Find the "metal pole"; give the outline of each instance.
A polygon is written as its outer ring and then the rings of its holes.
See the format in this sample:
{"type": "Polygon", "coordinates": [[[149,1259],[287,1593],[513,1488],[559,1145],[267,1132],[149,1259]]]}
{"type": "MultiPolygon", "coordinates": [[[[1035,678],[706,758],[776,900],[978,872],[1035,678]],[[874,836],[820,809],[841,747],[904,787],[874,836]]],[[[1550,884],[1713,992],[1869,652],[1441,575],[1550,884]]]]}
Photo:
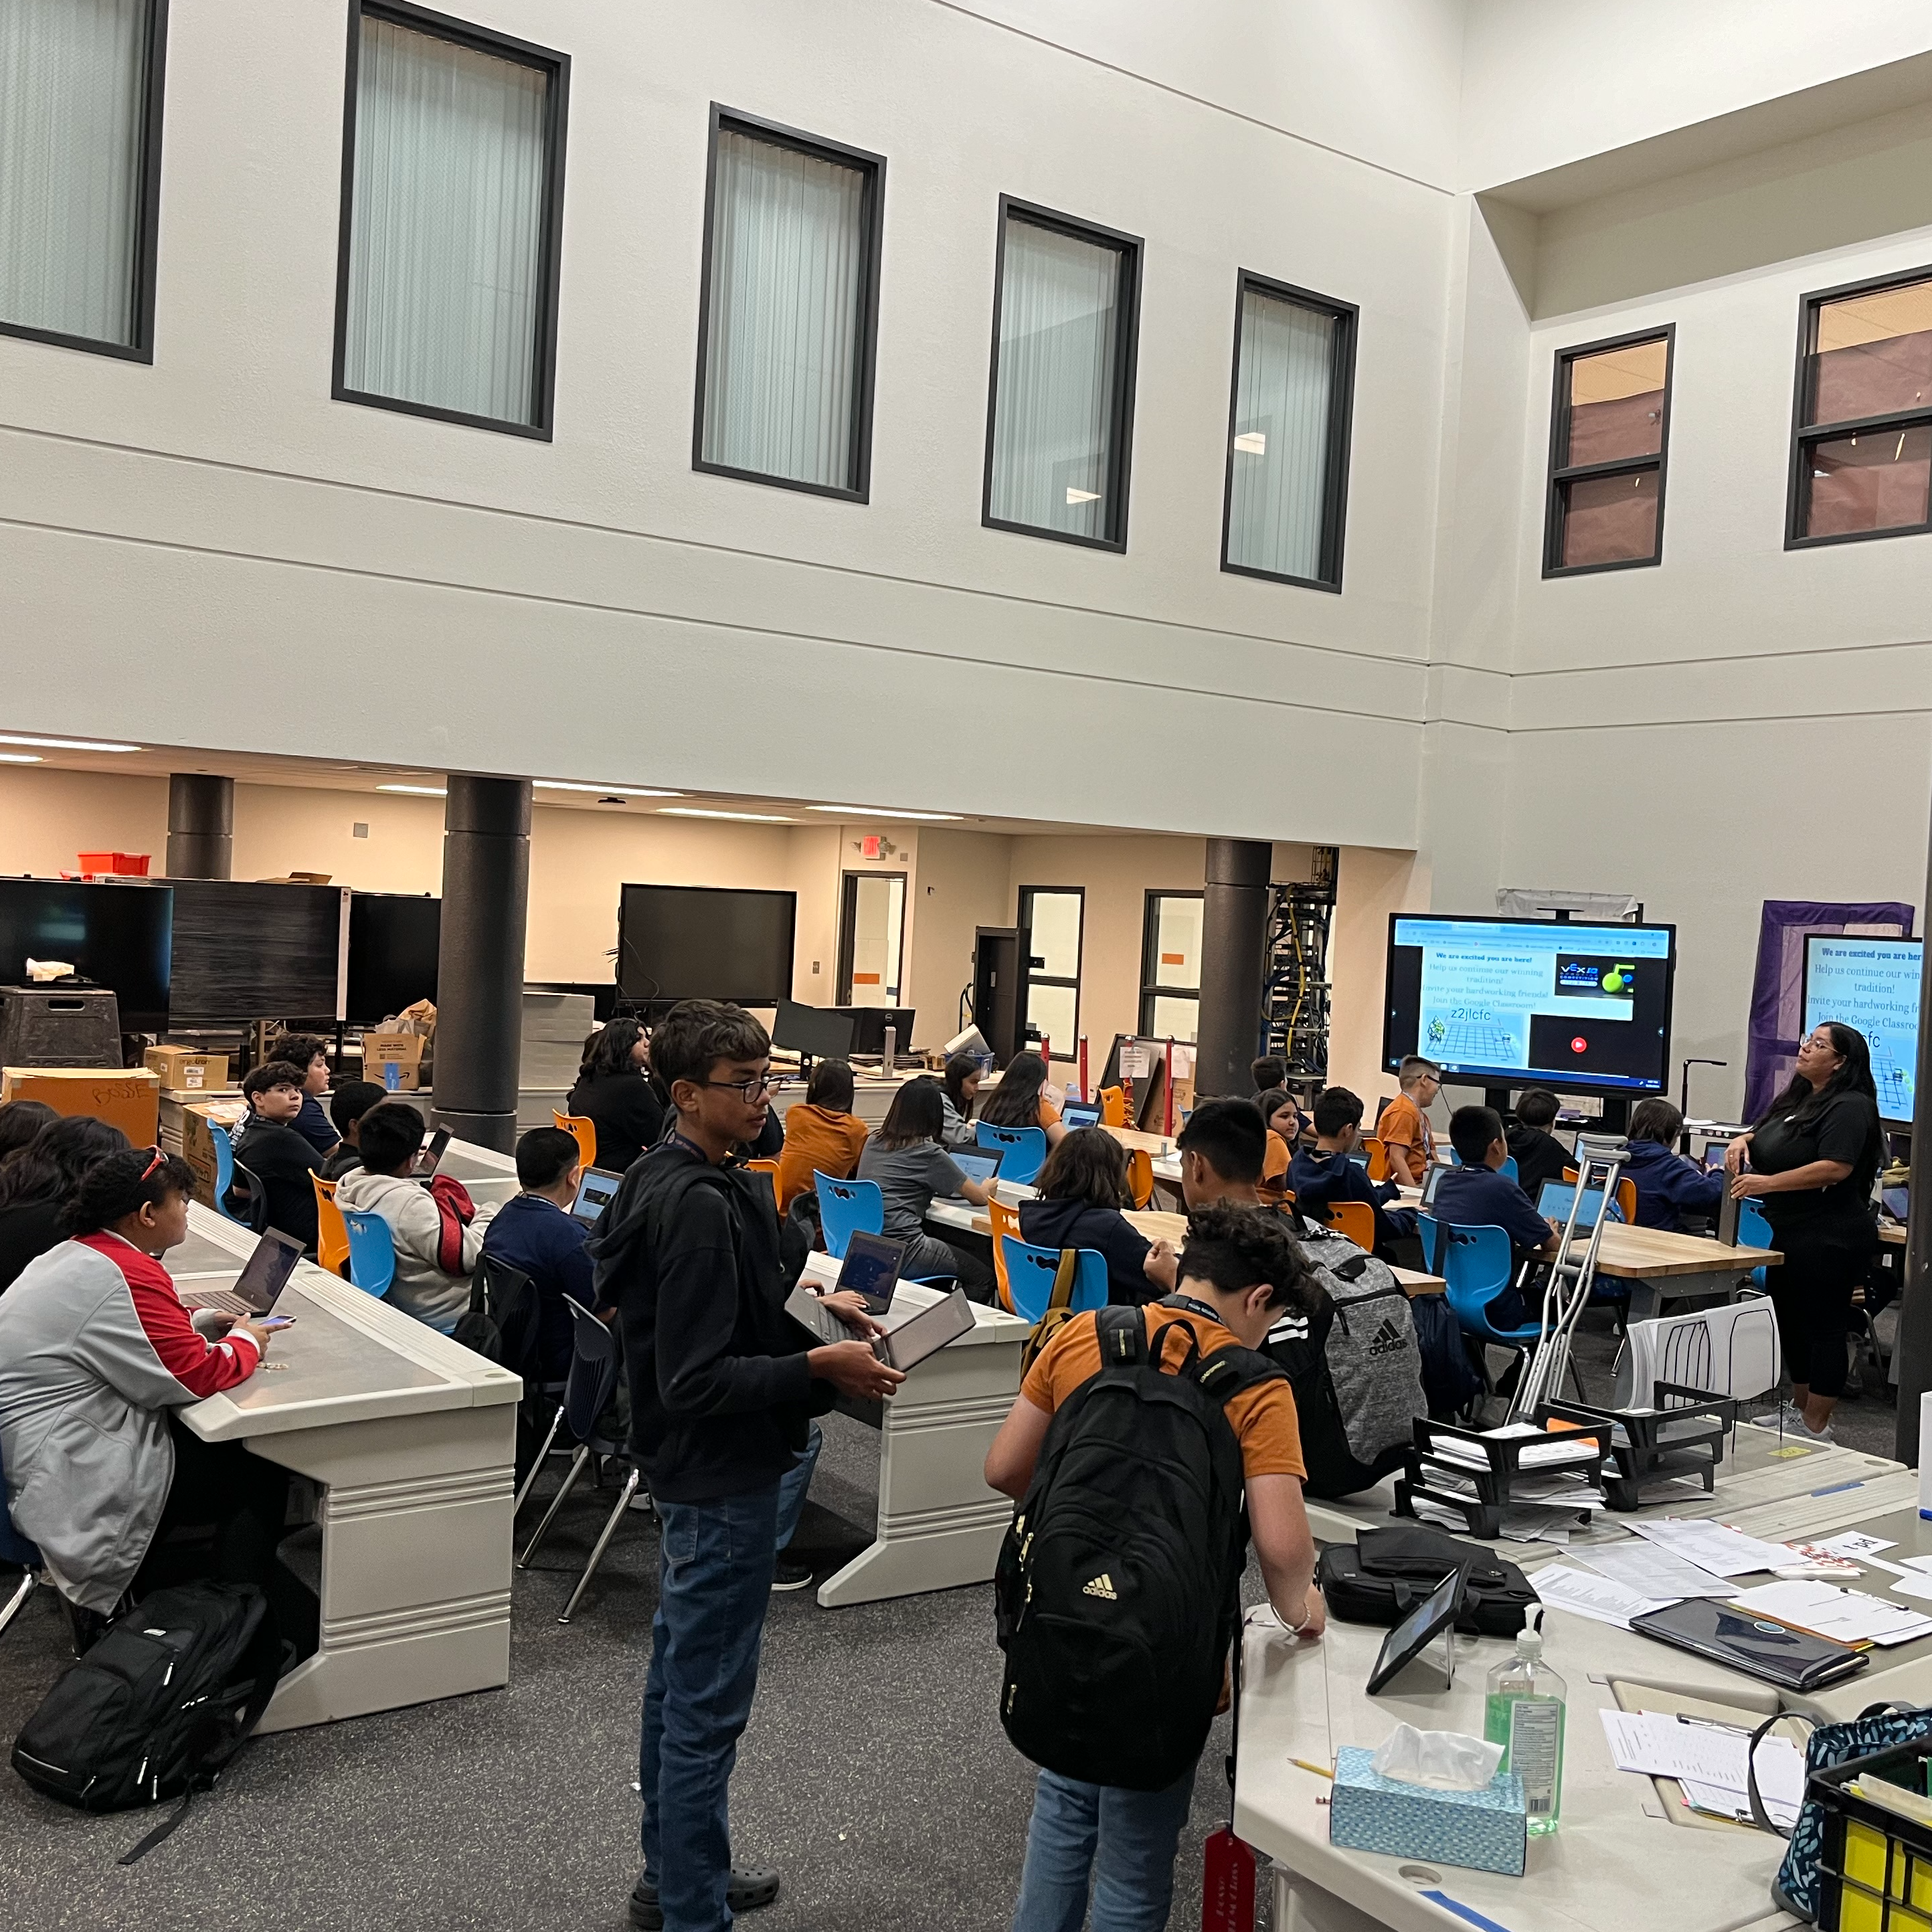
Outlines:
{"type": "Polygon", "coordinates": [[[1268,842],[1215,838],[1207,843],[1195,1092],[1198,1100],[1250,1093],[1252,1088],[1250,1067],[1260,1028],[1265,976],[1266,932],[1273,850],[1268,842]]]}
{"type": "Polygon", "coordinates": [[[452,776],[448,778],[434,1084],[436,1116],[462,1137],[504,1153],[513,1149],[516,1136],[532,792],[529,781],[452,776]]]}
{"type": "Polygon", "coordinates": [[[232,877],[233,781],[230,777],[207,773],[176,773],[170,778],[168,830],[165,864],[166,874],[170,878],[227,880],[232,877]]]}
{"type": "MultiPolygon", "coordinates": [[[[1932,1030],[1923,1018],[1932,1006],[1932,946],[1924,949],[1920,994],[1921,1016],[1912,1124],[1912,1184],[1910,1189],[1900,1320],[1894,1359],[1898,1386],[1894,1454],[1898,1460],[1912,1468],[1918,1466],[1921,1396],[1932,1384],[1932,1119],[1928,1119],[1928,1081],[1932,1078],[1932,1030]],[[1922,1145],[1928,1153],[1925,1174],[1917,1172],[1916,1155],[1922,1145]]],[[[1929,850],[1925,907],[1932,910],[1932,850],[1929,850]]]]}

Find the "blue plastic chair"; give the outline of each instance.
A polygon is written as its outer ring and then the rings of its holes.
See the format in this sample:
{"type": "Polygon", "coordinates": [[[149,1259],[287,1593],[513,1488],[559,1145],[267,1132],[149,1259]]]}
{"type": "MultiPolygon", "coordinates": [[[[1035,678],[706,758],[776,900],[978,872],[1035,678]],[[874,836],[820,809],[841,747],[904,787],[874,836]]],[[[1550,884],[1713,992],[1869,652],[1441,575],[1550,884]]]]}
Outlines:
{"type": "Polygon", "coordinates": [[[844,1260],[850,1235],[856,1232],[878,1234],[883,1232],[884,1207],[882,1191],[874,1181],[837,1179],[814,1169],[814,1178],[826,1250],[834,1259],[844,1260]]]}
{"type": "MultiPolygon", "coordinates": [[[[1520,1183],[1520,1171],[1514,1157],[1506,1156],[1504,1162],[1497,1171],[1510,1180],[1520,1183]]],[[[1460,1166],[1465,1165],[1461,1156],[1452,1148],[1450,1150],[1450,1162],[1453,1166],[1460,1166]]]]}
{"type": "MultiPolygon", "coordinates": [[[[1736,1238],[1738,1246],[1775,1250],[1776,1244],[1769,1222],[1755,1200],[1748,1198],[1740,1202],[1736,1238]]],[[[1750,1279],[1754,1288],[1767,1292],[1768,1265],[1761,1265],[1752,1270],[1750,1279]]]]}
{"type": "Polygon", "coordinates": [[[386,1294],[394,1279],[396,1258],[392,1235],[387,1222],[377,1214],[345,1209],[342,1211],[350,1243],[350,1280],[356,1287],[378,1298],[386,1294]]]}
{"type": "MultiPolygon", "coordinates": [[[[1060,1262],[1060,1250],[1035,1246],[1007,1236],[1001,1240],[1013,1311],[1028,1323],[1037,1323],[1046,1312],[1060,1262]]],[[[1105,1257],[1097,1251],[1081,1248],[1078,1252],[1071,1307],[1076,1311],[1096,1310],[1108,1304],[1108,1286],[1105,1257]]]]}
{"type": "Polygon", "coordinates": [[[1491,1225],[1462,1226],[1444,1223],[1441,1273],[1447,1282],[1446,1298],[1465,1333],[1484,1343],[1522,1351],[1534,1347],[1540,1336],[1540,1324],[1530,1324],[1508,1330],[1497,1328],[1489,1319],[1486,1310],[1513,1282],[1514,1262],[1510,1242],[1505,1230],[1491,1225]]]}
{"type": "Polygon", "coordinates": [[[1018,1184],[1030,1184],[1045,1163],[1048,1150],[1046,1132],[1040,1127],[1012,1127],[981,1122],[976,1124],[976,1142],[982,1148],[1000,1151],[999,1178],[1018,1184]]]}
{"type": "Polygon", "coordinates": [[[229,1130],[218,1123],[210,1123],[210,1135],[216,1162],[214,1202],[216,1210],[223,1217],[258,1234],[266,1227],[266,1193],[258,1178],[236,1160],[232,1138],[229,1130]],[[247,1198],[249,1211],[246,1215],[237,1214],[230,1204],[230,1196],[238,1188],[247,1198]]]}
{"type": "Polygon", "coordinates": [[[37,1586],[44,1562],[38,1546],[14,1528],[7,1508],[7,1491],[3,1471],[0,1471],[0,1560],[21,1567],[24,1574],[10,1598],[0,1607],[0,1634],[9,1626],[37,1586]]]}
{"type": "Polygon", "coordinates": [[[1424,1210],[1418,1210],[1417,1216],[1418,1234],[1420,1242],[1424,1270],[1431,1273],[1438,1273],[1438,1260],[1440,1248],[1439,1238],[1442,1225],[1434,1216],[1424,1210]]]}

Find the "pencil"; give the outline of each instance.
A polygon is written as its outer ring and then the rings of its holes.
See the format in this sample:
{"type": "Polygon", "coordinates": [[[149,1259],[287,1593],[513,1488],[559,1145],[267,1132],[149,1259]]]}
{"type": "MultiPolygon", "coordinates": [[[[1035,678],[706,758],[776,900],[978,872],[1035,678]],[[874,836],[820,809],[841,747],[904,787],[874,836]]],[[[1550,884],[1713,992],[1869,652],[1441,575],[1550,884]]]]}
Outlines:
{"type": "Polygon", "coordinates": [[[1298,1757],[1291,1757],[1290,1762],[1298,1767],[1325,1779],[1333,1780],[1335,1773],[1328,1767],[1298,1757]]]}

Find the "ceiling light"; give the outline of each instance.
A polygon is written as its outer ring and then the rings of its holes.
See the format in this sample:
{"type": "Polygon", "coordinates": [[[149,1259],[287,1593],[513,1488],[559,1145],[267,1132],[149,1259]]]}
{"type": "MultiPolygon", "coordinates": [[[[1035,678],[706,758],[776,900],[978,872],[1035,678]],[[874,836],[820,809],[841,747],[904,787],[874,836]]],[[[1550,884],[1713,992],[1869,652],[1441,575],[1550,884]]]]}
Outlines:
{"type": "Polygon", "coordinates": [[[44,762],[38,754],[28,753],[0,753],[0,762],[22,764],[44,762]]]}
{"type": "Polygon", "coordinates": [[[388,783],[379,784],[376,788],[380,792],[424,796],[444,797],[447,796],[446,788],[403,784],[388,783]]]}
{"type": "Polygon", "coordinates": [[[1239,452],[1263,456],[1266,453],[1267,440],[1265,432],[1251,431],[1237,434],[1234,439],[1234,448],[1239,452]]]}
{"type": "Polygon", "coordinates": [[[779,815],[698,808],[668,806],[658,808],[659,815],[674,815],[698,818],[780,824],[789,824],[795,822],[792,818],[779,815]]]}
{"type": "Polygon", "coordinates": [[[600,796],[616,795],[627,797],[661,798],[676,798],[684,795],[675,790],[567,782],[533,780],[533,789],[587,794],[600,796]]]}
{"type": "Polygon", "coordinates": [[[44,736],[0,733],[0,744],[44,747],[55,749],[106,753],[134,753],[144,748],[138,745],[116,742],[74,740],[44,736]]]}
{"type": "Polygon", "coordinates": [[[806,808],[812,812],[837,814],[856,820],[870,818],[922,821],[956,821],[963,815],[946,813],[842,806],[813,805],[806,808]]]}
{"type": "Polygon", "coordinates": [[[1100,493],[1082,490],[1069,485],[1066,490],[1066,502],[1069,506],[1100,500],[1100,493]]]}

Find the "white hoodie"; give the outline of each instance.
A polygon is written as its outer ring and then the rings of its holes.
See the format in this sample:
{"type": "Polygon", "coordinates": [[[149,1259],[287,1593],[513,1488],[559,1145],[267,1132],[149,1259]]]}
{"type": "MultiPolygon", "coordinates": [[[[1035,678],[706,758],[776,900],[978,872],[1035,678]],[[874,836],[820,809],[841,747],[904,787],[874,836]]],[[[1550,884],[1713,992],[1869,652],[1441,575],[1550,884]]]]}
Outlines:
{"type": "Polygon", "coordinates": [[[388,1225],[396,1254],[396,1275],[384,1299],[446,1334],[468,1304],[471,1275],[481,1255],[484,1232],[496,1211],[495,1203],[482,1206],[464,1232],[461,1249],[462,1274],[448,1275],[436,1264],[442,1216],[427,1187],[416,1180],[376,1174],[358,1168],[338,1183],[337,1204],[352,1211],[376,1214],[388,1225]]]}

